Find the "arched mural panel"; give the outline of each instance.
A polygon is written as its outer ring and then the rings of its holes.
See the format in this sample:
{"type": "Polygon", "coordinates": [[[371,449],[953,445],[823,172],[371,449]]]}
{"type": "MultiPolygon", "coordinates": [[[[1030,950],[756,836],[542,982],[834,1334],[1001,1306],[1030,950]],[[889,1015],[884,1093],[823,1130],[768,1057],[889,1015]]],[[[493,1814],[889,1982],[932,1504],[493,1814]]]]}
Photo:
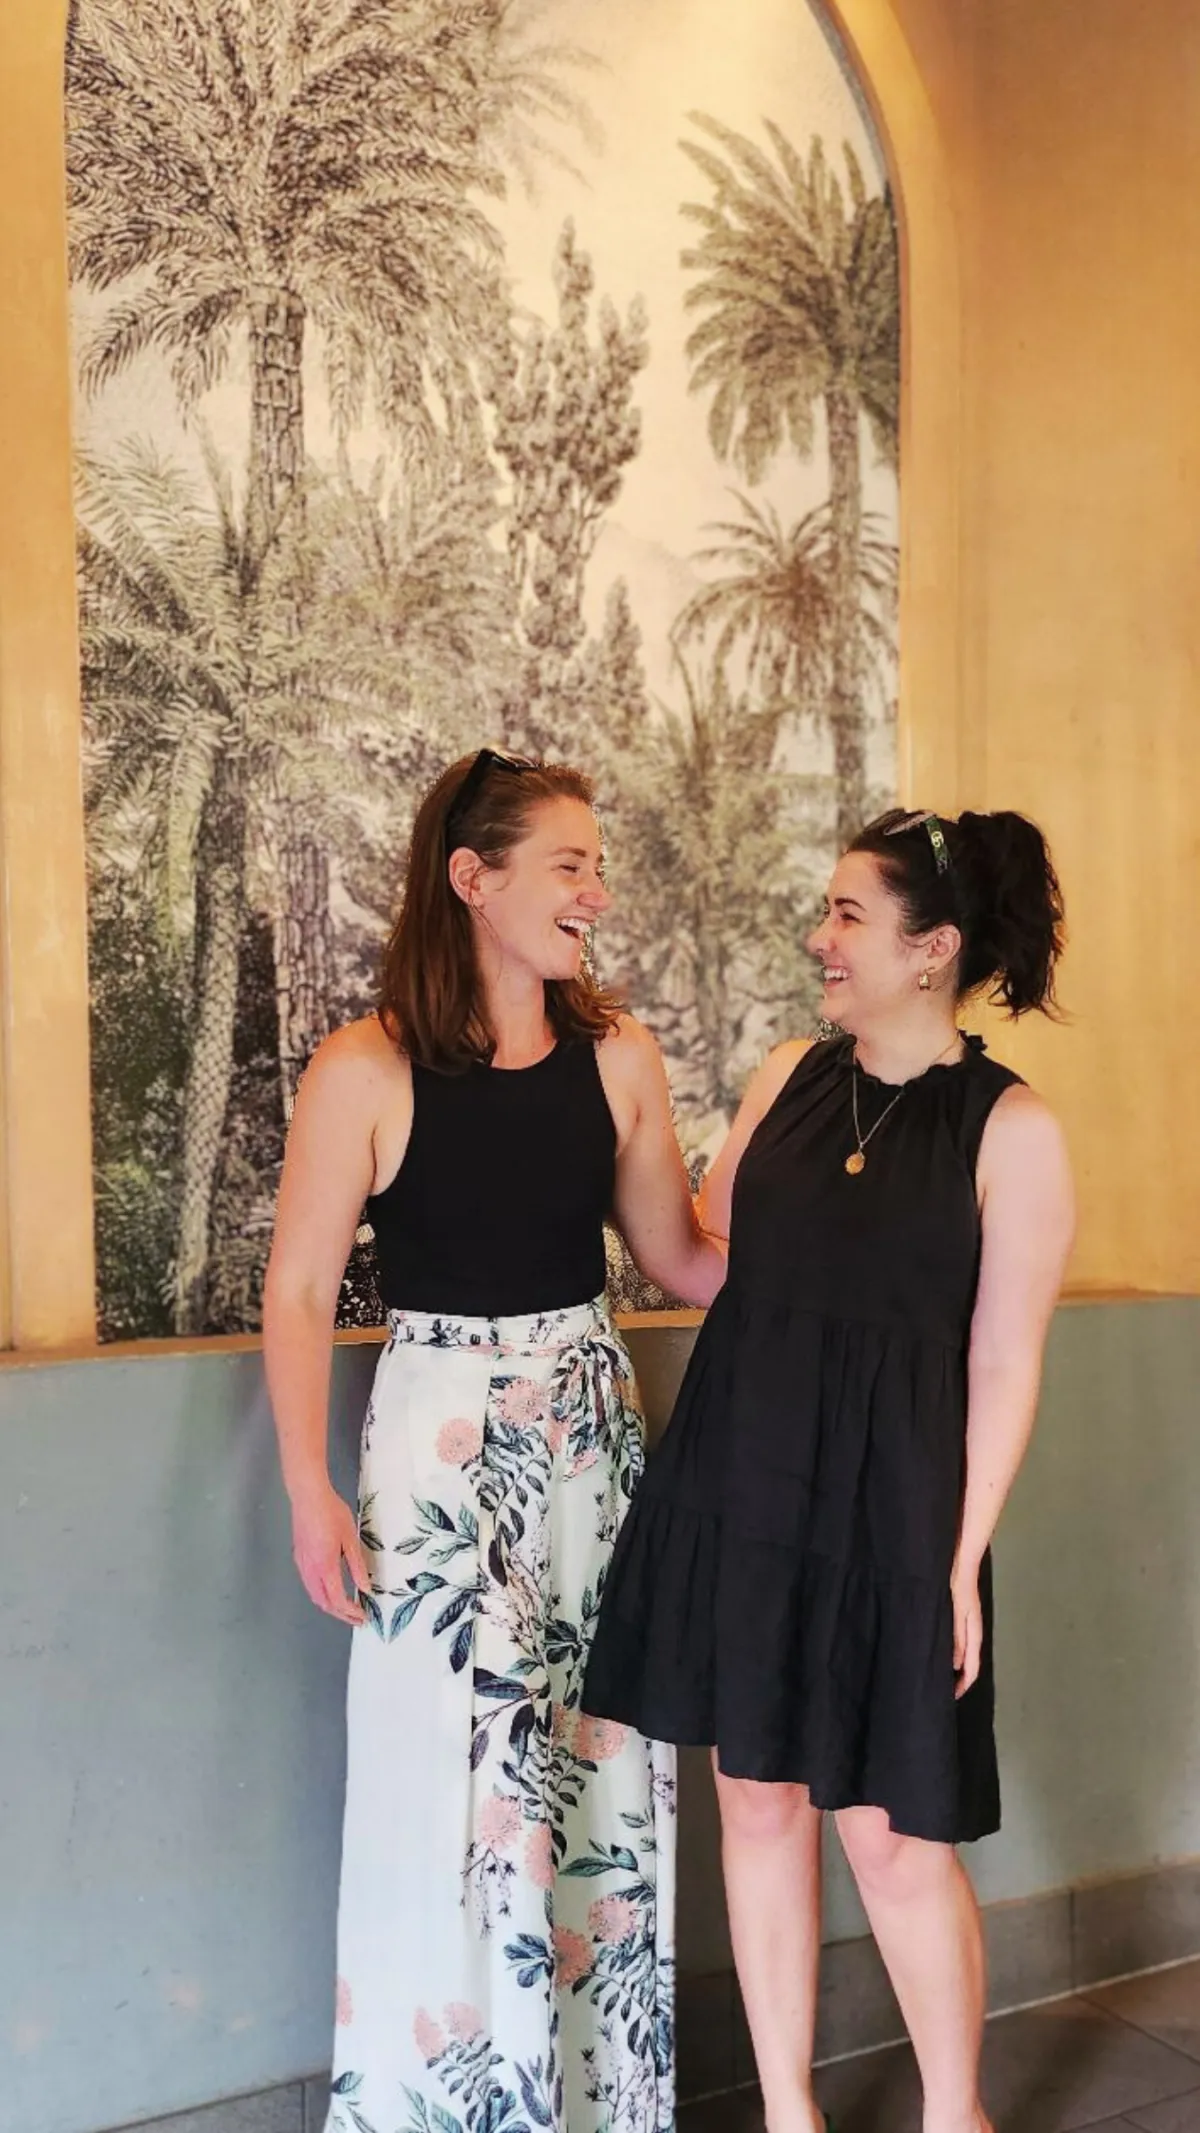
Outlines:
{"type": "MultiPolygon", "coordinates": [[[[701,1164],[720,1138],[748,1071],[773,1038],[811,1026],[816,997],[802,943],[838,840],[894,793],[899,299],[895,224],[878,147],[825,24],[795,0],[747,0],[732,31],[720,0],[500,0],[486,10],[444,0],[79,0],[70,29],[67,82],[90,908],[100,1323],[106,1337],[254,1328],[289,1094],[312,1046],[331,1025],[367,1008],[416,800],[444,762],[486,738],[580,760],[598,779],[618,908],[597,939],[597,961],[663,1041],[687,1151],[701,1164]]],[[[374,1316],[366,1269],[359,1267],[343,1316],[374,1316]]]]}

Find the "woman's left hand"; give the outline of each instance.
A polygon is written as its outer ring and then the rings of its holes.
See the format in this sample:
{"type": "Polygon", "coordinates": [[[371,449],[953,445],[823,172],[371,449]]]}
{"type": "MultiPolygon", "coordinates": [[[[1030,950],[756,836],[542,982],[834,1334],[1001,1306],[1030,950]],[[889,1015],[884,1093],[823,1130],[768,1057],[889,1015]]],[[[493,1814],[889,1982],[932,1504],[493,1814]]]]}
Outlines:
{"type": "Polygon", "coordinates": [[[951,1580],[954,1628],[954,1668],[957,1679],[956,1698],[960,1698],[974,1685],[979,1675],[982,1655],[983,1623],[978,1571],[955,1565],[951,1580]]]}

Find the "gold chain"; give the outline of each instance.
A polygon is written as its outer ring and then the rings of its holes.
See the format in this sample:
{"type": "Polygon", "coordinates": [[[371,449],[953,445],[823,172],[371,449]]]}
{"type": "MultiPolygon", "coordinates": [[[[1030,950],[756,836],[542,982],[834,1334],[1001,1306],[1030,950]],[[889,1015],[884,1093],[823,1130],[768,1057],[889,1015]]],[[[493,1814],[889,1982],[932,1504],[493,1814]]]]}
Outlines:
{"type": "MultiPolygon", "coordinates": [[[[844,1168],[848,1175],[859,1176],[866,1167],[865,1148],[902,1098],[909,1083],[905,1081],[865,1136],[861,1134],[857,1096],[858,1059],[856,1051],[852,1055],[852,1110],[856,1149],[845,1159],[844,1168]]],[[[952,1045],[945,1047],[922,1073],[928,1072],[962,1042],[961,1032],[956,1032],[952,1045]]],[[[910,1080],[921,1079],[919,1075],[910,1076],[910,1080]]]]}

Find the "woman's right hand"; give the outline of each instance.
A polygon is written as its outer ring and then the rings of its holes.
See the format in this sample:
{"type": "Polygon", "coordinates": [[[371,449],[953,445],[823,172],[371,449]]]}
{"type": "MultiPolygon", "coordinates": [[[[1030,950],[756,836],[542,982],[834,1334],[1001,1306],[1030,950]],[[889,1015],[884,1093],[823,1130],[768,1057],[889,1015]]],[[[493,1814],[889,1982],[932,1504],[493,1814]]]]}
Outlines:
{"type": "Polygon", "coordinates": [[[339,1621],[359,1627],[365,1619],[365,1611],[356,1596],[346,1594],[343,1565],[349,1573],[355,1594],[370,1590],[370,1578],[353,1511],[327,1481],[319,1487],[292,1497],[293,1557],[304,1587],[313,1603],[339,1621]]]}

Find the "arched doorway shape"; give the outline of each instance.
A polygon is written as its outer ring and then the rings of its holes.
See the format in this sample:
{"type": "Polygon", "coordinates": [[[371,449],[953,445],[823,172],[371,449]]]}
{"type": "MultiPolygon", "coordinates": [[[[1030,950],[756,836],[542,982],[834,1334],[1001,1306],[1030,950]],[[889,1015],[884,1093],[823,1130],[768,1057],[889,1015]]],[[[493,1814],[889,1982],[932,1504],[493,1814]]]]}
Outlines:
{"type": "Polygon", "coordinates": [[[889,165],[901,241],[902,309],[901,408],[901,597],[899,698],[901,787],[904,798],[953,810],[960,803],[974,771],[971,731],[960,707],[975,699],[963,673],[963,586],[960,496],[964,422],[962,270],[951,177],[939,125],[894,0],[817,0],[844,44],[871,112],[889,165]]]}

